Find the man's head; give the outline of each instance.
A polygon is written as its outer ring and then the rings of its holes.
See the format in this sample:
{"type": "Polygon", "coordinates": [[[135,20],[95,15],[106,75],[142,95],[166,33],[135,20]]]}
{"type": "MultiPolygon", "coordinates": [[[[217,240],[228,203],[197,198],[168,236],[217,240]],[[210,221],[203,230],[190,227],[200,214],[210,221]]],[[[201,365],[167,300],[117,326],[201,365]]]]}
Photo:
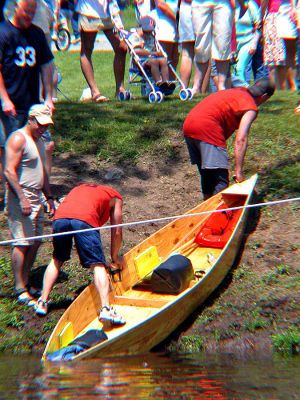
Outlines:
{"type": "Polygon", "coordinates": [[[17,27],[18,28],[24,29],[28,28],[31,24],[36,11],[37,4],[36,0],[15,0],[13,1],[14,5],[14,9],[12,15],[10,19],[13,25],[17,27]]]}
{"type": "Polygon", "coordinates": [[[140,25],[143,31],[143,32],[148,33],[152,33],[155,29],[155,25],[156,25],[155,21],[152,17],[148,16],[145,16],[140,19],[140,25]]]}
{"type": "Polygon", "coordinates": [[[255,100],[258,105],[262,103],[263,103],[274,94],[275,90],[275,84],[268,78],[260,78],[252,85],[247,88],[247,89],[252,96],[255,100]]]}
{"type": "Polygon", "coordinates": [[[29,110],[28,117],[28,121],[32,130],[33,135],[34,134],[41,135],[47,130],[49,125],[54,123],[53,122],[50,110],[46,105],[42,104],[34,104],[29,110]]]}

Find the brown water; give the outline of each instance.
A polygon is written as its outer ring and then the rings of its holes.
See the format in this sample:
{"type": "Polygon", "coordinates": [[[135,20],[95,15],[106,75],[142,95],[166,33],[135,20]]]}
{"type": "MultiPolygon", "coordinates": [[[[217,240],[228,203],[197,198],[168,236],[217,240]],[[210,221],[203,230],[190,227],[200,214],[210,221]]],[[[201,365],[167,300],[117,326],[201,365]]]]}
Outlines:
{"type": "Polygon", "coordinates": [[[300,357],[290,358],[262,359],[240,359],[232,355],[221,355],[213,357],[206,357],[199,355],[171,356],[155,354],[148,354],[143,356],[102,359],[85,360],[72,364],[42,366],[38,357],[9,357],[5,356],[0,357],[0,399],[93,399],[97,398],[110,399],[217,399],[222,400],[241,399],[245,400],[252,399],[285,399],[300,399],[300,357]]]}

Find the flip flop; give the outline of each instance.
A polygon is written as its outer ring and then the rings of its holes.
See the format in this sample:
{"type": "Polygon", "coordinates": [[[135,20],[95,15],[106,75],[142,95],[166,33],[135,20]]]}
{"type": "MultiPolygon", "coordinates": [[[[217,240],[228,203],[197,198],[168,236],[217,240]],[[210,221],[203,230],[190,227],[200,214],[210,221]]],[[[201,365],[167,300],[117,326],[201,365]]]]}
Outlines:
{"type": "Polygon", "coordinates": [[[17,290],[16,289],[15,293],[17,300],[20,304],[25,305],[29,307],[33,307],[36,303],[37,301],[29,294],[27,289],[24,289],[22,288],[17,290]],[[24,295],[25,294],[27,295],[24,295]],[[23,295],[25,296],[22,296],[23,295]]]}
{"type": "Polygon", "coordinates": [[[110,102],[110,99],[102,95],[99,95],[93,98],[93,100],[94,102],[99,103],[106,103],[110,102]]]}

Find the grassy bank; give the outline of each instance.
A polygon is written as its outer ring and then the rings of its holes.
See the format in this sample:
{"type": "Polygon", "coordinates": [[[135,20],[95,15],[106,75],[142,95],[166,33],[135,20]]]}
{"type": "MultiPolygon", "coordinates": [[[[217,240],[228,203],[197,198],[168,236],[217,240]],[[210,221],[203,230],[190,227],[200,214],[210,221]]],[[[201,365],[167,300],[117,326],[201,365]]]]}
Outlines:
{"type": "MultiPolygon", "coordinates": [[[[260,335],[273,342],[276,349],[287,351],[295,350],[299,344],[299,280],[300,274],[299,261],[299,202],[287,206],[262,209],[259,216],[252,216],[256,226],[249,226],[248,235],[243,254],[222,286],[212,299],[192,317],[193,327],[178,341],[172,343],[169,348],[181,351],[210,350],[221,344],[246,338],[250,344],[260,335]]],[[[160,104],[150,104],[139,96],[139,87],[133,90],[136,99],[130,102],[120,103],[114,99],[114,83],[112,71],[112,53],[94,53],[94,62],[96,78],[102,92],[113,100],[109,104],[79,103],[78,100],[85,85],[80,69],[78,53],[56,53],[56,62],[62,76],[60,88],[72,101],[67,101],[60,95],[56,108],[53,135],[56,145],[54,163],[57,169],[65,167],[67,161],[78,174],[85,168],[96,173],[107,164],[128,169],[134,168],[142,158],[146,158],[150,168],[152,162],[166,164],[176,156],[177,149],[185,146],[180,132],[183,120],[189,111],[202,97],[198,97],[189,102],[183,103],[174,95],[160,104]],[[93,171],[88,162],[90,156],[93,161],[93,171]]],[[[262,107],[260,114],[251,131],[245,169],[247,177],[258,171],[260,178],[257,201],[264,201],[299,196],[300,188],[299,145],[300,141],[299,124],[300,119],[292,112],[298,97],[295,93],[276,93],[270,101],[262,107]]],[[[38,319],[15,301],[12,296],[13,281],[8,247],[0,249],[0,351],[24,352],[42,348],[59,316],[83,283],[90,279],[84,271],[76,269],[72,263],[68,264],[65,275],[61,277],[63,288],[53,292],[52,300],[59,313],[50,313],[45,320],[38,319]]],[[[40,251],[32,278],[39,280],[51,253],[51,245],[47,244],[40,251]]],[[[1,211],[0,224],[0,240],[8,239],[8,234],[5,216],[1,211]]],[[[228,144],[231,161],[233,156],[233,140],[228,144]]],[[[53,187],[59,191],[59,183],[52,179],[53,187]]],[[[179,158],[178,169],[183,167],[179,158]]],[[[167,192],[160,195],[168,198],[167,192]]],[[[51,230],[48,222],[46,230],[51,230]]]]}

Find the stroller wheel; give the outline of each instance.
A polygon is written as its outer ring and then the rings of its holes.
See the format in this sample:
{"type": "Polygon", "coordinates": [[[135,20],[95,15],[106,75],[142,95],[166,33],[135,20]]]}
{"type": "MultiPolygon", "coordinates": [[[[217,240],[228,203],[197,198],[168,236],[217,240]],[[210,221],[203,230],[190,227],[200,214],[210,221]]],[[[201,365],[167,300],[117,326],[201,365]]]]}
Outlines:
{"type": "Polygon", "coordinates": [[[150,103],[154,103],[158,100],[157,93],[155,92],[150,92],[149,97],[148,95],[148,99],[150,103]]]}
{"type": "Polygon", "coordinates": [[[183,101],[187,101],[189,98],[189,89],[181,89],[179,95],[180,100],[183,101]]]}
{"type": "Polygon", "coordinates": [[[187,89],[188,93],[188,100],[191,100],[193,98],[193,94],[191,89],[189,88],[187,89]]]}
{"type": "Polygon", "coordinates": [[[164,98],[164,96],[162,92],[158,91],[156,92],[157,100],[158,103],[162,102],[162,101],[164,98]]]}

